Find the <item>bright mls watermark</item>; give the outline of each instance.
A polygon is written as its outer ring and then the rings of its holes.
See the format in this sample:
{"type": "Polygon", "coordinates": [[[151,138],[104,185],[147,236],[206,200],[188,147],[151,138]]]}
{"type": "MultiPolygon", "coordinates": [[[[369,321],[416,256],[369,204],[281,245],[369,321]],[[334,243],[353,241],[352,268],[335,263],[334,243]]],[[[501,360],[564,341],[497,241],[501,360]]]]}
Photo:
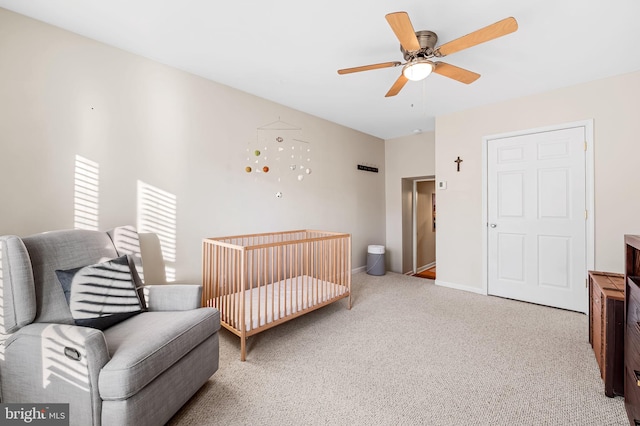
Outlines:
{"type": "Polygon", "coordinates": [[[19,425],[56,426],[69,426],[69,403],[44,404],[38,403],[31,404],[15,403],[0,403],[0,426],[19,425]]]}

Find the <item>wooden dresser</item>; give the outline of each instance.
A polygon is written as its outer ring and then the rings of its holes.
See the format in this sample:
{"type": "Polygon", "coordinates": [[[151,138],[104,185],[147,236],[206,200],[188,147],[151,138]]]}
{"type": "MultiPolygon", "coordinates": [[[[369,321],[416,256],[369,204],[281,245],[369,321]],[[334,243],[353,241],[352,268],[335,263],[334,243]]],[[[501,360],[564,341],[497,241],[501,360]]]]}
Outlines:
{"type": "Polygon", "coordinates": [[[594,271],[589,271],[589,341],[593,348],[605,386],[605,395],[611,397],[624,395],[624,285],[624,275],[594,271]]]}
{"type": "Polygon", "coordinates": [[[625,235],[625,319],[626,317],[624,362],[625,368],[625,381],[624,390],[626,411],[631,425],[640,425],[640,236],[634,235],[625,235]]]}

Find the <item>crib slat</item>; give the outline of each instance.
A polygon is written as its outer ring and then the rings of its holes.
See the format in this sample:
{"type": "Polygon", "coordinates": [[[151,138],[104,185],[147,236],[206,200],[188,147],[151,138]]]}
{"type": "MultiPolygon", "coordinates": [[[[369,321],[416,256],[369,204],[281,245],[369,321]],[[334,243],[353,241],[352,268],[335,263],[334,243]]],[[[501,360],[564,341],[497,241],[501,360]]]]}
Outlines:
{"type": "Polygon", "coordinates": [[[236,304],[235,295],[237,288],[237,284],[233,278],[233,257],[235,252],[231,250],[225,250],[225,261],[227,274],[226,279],[229,284],[228,299],[229,297],[229,305],[231,309],[231,312],[235,326],[237,327],[237,320],[239,316],[240,312],[239,313],[240,307],[236,304]]]}
{"type": "Polygon", "coordinates": [[[261,321],[264,317],[265,326],[268,318],[267,305],[267,301],[268,297],[267,290],[267,269],[268,265],[267,258],[267,249],[262,249],[263,260],[262,269],[263,273],[263,277],[262,286],[264,289],[264,310],[258,314],[258,318],[259,320],[258,327],[262,326],[261,321]]]}
{"type": "Polygon", "coordinates": [[[311,265],[315,264],[315,258],[316,254],[315,251],[316,243],[314,240],[309,248],[311,251],[311,255],[309,258],[309,266],[310,274],[309,274],[311,281],[309,287],[307,291],[307,306],[311,306],[311,299],[313,296],[314,281],[315,279],[316,271],[312,270],[311,265]]]}
{"type": "Polygon", "coordinates": [[[282,311],[283,305],[283,292],[286,287],[286,282],[284,281],[284,277],[285,273],[283,268],[284,260],[283,247],[278,245],[275,249],[275,259],[276,257],[275,266],[276,270],[275,279],[278,285],[277,294],[278,299],[276,303],[278,316],[278,320],[287,315],[282,311]]]}
{"type": "Polygon", "coordinates": [[[321,298],[322,294],[322,270],[323,266],[322,264],[323,258],[323,254],[322,250],[323,246],[321,240],[317,244],[317,256],[316,260],[317,264],[316,279],[317,283],[315,287],[316,289],[316,297],[313,303],[320,303],[321,298]]]}
{"type": "Polygon", "coordinates": [[[231,320],[235,327],[237,327],[237,313],[236,306],[234,302],[234,293],[235,285],[230,274],[229,262],[230,250],[226,249],[223,252],[224,279],[227,284],[225,289],[227,309],[229,313],[231,320]]]}
{"type": "Polygon", "coordinates": [[[348,247],[347,253],[345,253],[345,257],[347,260],[347,264],[348,264],[347,268],[348,276],[347,275],[349,292],[348,301],[348,309],[350,310],[352,305],[351,288],[351,283],[352,279],[351,275],[352,265],[351,255],[352,249],[351,242],[351,238],[349,237],[347,241],[348,247]]]}
{"type": "Polygon", "coordinates": [[[320,287],[319,291],[320,293],[319,298],[317,303],[323,302],[324,298],[325,287],[326,267],[325,261],[326,259],[326,244],[323,240],[320,244],[321,245],[320,262],[321,267],[320,268],[320,287]]]}
{"type": "Polygon", "coordinates": [[[211,265],[208,251],[209,247],[206,243],[203,243],[203,258],[202,271],[203,283],[205,283],[202,290],[202,305],[207,307],[206,302],[208,300],[207,295],[209,287],[209,281],[208,269],[211,265]]]}
{"type": "Polygon", "coordinates": [[[274,262],[275,260],[274,251],[274,247],[270,247],[270,256],[271,260],[270,269],[271,297],[271,310],[272,318],[275,322],[276,319],[275,310],[275,292],[276,282],[274,279],[274,272],[275,266],[274,262]]]}
{"type": "MultiPolygon", "coordinates": [[[[249,266],[249,271],[247,277],[249,284],[245,286],[245,292],[249,292],[242,295],[247,301],[249,305],[249,319],[246,325],[247,330],[252,330],[253,326],[254,316],[254,289],[256,286],[256,272],[257,268],[255,263],[256,261],[255,253],[252,251],[248,253],[250,260],[246,262],[249,266]]],[[[245,324],[247,321],[246,319],[247,317],[245,313],[245,324]]]]}
{"type": "Polygon", "coordinates": [[[299,298],[298,281],[298,267],[297,263],[298,257],[298,247],[296,243],[293,247],[293,275],[291,279],[292,293],[295,291],[295,313],[301,310],[299,298]]]}
{"type": "Polygon", "coordinates": [[[328,248],[328,242],[323,240],[322,245],[322,262],[323,266],[322,271],[322,276],[321,293],[322,291],[320,302],[325,301],[327,296],[327,290],[328,268],[328,255],[329,257],[328,248]]]}
{"type": "Polygon", "coordinates": [[[225,248],[221,248],[218,253],[219,272],[219,276],[221,288],[221,297],[220,301],[222,310],[224,313],[225,318],[227,322],[233,323],[233,319],[228,308],[227,301],[228,303],[228,283],[225,274],[226,266],[224,263],[225,248]]]}
{"type": "MultiPolygon", "coordinates": [[[[340,280],[338,278],[338,270],[340,267],[340,259],[338,256],[338,247],[340,244],[339,240],[332,241],[333,247],[333,260],[331,263],[333,266],[333,272],[331,278],[331,282],[336,284],[340,284],[340,280]]],[[[338,287],[334,285],[333,290],[331,296],[332,298],[338,296],[338,287]]]]}
{"type": "MultiPolygon", "coordinates": [[[[255,272],[256,276],[256,280],[255,287],[257,291],[258,296],[256,306],[256,312],[257,327],[260,327],[261,309],[261,287],[262,283],[261,278],[261,272],[263,269],[261,252],[256,250],[255,254],[256,260],[256,270],[255,272]]],[[[257,239],[259,243],[263,239],[259,236],[257,239]]],[[[252,322],[251,326],[252,330],[254,328],[252,322]]]]}
{"type": "Polygon", "coordinates": [[[246,301],[245,295],[246,287],[246,249],[239,252],[240,260],[240,264],[239,291],[236,293],[236,297],[240,297],[240,309],[241,353],[241,361],[246,361],[246,332],[247,334],[245,317],[246,301]]]}
{"type": "Polygon", "coordinates": [[[232,284],[231,295],[231,302],[235,313],[236,323],[236,327],[238,326],[241,320],[243,312],[243,309],[240,302],[237,297],[237,295],[240,290],[240,285],[237,279],[235,279],[235,259],[239,253],[235,250],[229,250],[228,256],[229,266],[231,273],[231,275],[229,279],[232,284]]]}

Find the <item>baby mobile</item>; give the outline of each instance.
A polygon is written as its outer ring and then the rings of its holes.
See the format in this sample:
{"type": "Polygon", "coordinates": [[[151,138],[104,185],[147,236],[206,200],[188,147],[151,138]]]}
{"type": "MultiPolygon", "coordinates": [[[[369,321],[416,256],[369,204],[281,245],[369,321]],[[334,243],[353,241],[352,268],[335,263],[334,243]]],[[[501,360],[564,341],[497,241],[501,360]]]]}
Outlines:
{"type": "MultiPolygon", "coordinates": [[[[246,151],[246,161],[245,172],[255,176],[272,177],[280,182],[284,179],[294,179],[298,181],[303,181],[307,175],[311,175],[311,150],[309,142],[300,139],[301,128],[282,121],[278,120],[257,128],[256,142],[248,144],[246,151]]],[[[281,197],[280,191],[276,196],[281,197]]]]}

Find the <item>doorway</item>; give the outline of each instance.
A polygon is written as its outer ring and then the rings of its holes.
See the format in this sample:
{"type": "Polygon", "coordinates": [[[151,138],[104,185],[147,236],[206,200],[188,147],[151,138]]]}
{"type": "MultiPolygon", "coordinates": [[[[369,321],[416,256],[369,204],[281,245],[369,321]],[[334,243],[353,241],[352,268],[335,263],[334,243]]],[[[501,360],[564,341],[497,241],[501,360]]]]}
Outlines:
{"type": "Polygon", "coordinates": [[[421,176],[423,177],[402,178],[402,248],[402,263],[403,273],[412,275],[433,268],[435,274],[435,245],[436,219],[435,176],[421,176]]]}
{"type": "Polygon", "coordinates": [[[592,122],[584,122],[485,138],[483,153],[485,157],[483,201],[486,281],[487,294],[582,312],[588,310],[588,296],[586,286],[587,269],[593,269],[593,219],[592,122]]]}
{"type": "Polygon", "coordinates": [[[414,193],[415,205],[413,217],[414,219],[414,228],[413,267],[414,273],[417,274],[427,270],[432,270],[432,275],[435,280],[436,252],[436,204],[435,179],[429,179],[427,180],[414,180],[414,193]]]}

